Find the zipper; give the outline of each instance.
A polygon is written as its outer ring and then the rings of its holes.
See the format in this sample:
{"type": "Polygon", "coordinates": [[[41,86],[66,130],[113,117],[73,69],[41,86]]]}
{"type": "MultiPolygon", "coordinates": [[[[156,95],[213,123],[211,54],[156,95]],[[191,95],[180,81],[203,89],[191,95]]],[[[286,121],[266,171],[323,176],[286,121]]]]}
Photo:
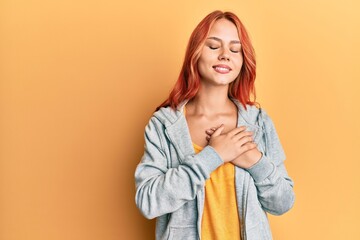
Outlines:
{"type": "Polygon", "coordinates": [[[205,192],[203,188],[202,190],[198,191],[200,192],[197,197],[197,204],[198,214],[197,225],[198,239],[201,239],[201,225],[203,212],[203,208],[201,206],[205,205],[204,204],[205,192]],[[202,201],[202,205],[201,203],[202,201]]]}
{"type": "Polygon", "coordinates": [[[244,178],[243,196],[243,209],[242,214],[243,218],[242,225],[243,233],[242,240],[246,240],[247,239],[246,228],[246,218],[247,208],[248,196],[249,182],[251,182],[247,179],[246,178],[247,175],[245,175],[244,178]]]}
{"type": "Polygon", "coordinates": [[[264,145],[264,156],[265,154],[267,155],[268,144],[268,140],[267,131],[266,131],[264,122],[263,115],[264,114],[261,108],[260,109],[260,114],[259,112],[258,122],[259,126],[261,129],[264,135],[265,135],[264,140],[265,140],[264,145]]]}

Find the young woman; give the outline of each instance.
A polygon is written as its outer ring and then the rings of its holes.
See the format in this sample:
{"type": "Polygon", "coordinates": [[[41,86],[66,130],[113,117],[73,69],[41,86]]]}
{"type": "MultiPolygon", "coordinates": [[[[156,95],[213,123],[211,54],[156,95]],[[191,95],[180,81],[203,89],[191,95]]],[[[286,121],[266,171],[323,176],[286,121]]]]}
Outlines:
{"type": "Polygon", "coordinates": [[[285,155],[271,118],[262,108],[256,106],[256,102],[250,100],[251,95],[255,96],[254,86],[256,65],[253,48],[245,28],[237,16],[230,12],[213,11],[200,22],[191,35],[180,76],[167,100],[157,108],[145,129],[145,152],[135,172],[136,190],[136,204],[144,216],[150,219],[157,217],[156,232],[156,239],[172,239],[261,240],[272,239],[267,213],[278,215],[283,214],[291,208],[294,202],[293,182],[288,175],[284,165],[285,155]]]}

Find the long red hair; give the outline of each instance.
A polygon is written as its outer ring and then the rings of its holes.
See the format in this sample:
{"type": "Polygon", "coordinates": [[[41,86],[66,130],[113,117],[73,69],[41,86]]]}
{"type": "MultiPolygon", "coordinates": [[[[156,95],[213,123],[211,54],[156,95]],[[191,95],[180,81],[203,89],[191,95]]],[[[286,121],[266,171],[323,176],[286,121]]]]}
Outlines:
{"type": "Polygon", "coordinates": [[[246,104],[253,105],[258,104],[255,101],[256,97],[255,86],[254,84],[256,75],[256,66],[255,53],[246,29],[238,17],[233,12],[224,12],[217,10],[207,15],[197,26],[192,33],[188,43],[182,68],[177,81],[168,98],[159,106],[155,110],[169,106],[174,109],[184,100],[191,100],[197,93],[200,87],[200,76],[197,65],[204,44],[210,30],[216,21],[224,18],[234,23],[238,31],[240,41],[242,46],[241,51],[243,58],[243,64],[238,77],[234,81],[230,83],[229,88],[228,96],[237,99],[244,107],[246,110],[246,104]],[[254,97],[254,101],[250,100],[251,93],[254,97]]]}

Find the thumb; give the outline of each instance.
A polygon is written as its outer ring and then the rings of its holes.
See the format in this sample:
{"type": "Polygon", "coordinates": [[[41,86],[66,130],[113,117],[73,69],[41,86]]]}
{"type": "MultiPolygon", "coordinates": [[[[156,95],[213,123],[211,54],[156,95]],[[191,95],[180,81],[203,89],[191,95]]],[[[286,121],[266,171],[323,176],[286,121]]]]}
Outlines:
{"type": "Polygon", "coordinates": [[[213,136],[216,137],[214,136],[219,136],[222,132],[224,129],[224,124],[221,124],[220,127],[218,127],[214,133],[211,135],[213,136]]]}

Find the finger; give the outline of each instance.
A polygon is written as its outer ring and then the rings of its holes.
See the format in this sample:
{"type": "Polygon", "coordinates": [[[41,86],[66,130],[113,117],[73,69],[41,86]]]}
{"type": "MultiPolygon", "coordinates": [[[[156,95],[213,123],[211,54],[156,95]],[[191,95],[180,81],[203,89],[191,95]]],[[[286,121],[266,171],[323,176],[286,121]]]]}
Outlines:
{"type": "Polygon", "coordinates": [[[249,131],[242,131],[244,132],[240,132],[240,133],[233,136],[233,139],[237,141],[239,141],[241,138],[246,137],[253,137],[253,132],[249,131]]]}
{"type": "Polygon", "coordinates": [[[214,128],[210,129],[208,129],[205,131],[206,133],[211,135],[212,134],[214,133],[216,129],[214,128]]]}
{"type": "Polygon", "coordinates": [[[212,135],[213,136],[219,136],[223,130],[224,129],[224,125],[222,124],[219,128],[218,127],[212,135]]]}
{"type": "Polygon", "coordinates": [[[217,129],[222,125],[218,125],[220,126],[209,128],[211,129],[207,129],[206,131],[213,132],[217,130],[215,129],[217,129]]]}
{"type": "Polygon", "coordinates": [[[257,147],[257,144],[254,142],[249,142],[245,144],[240,148],[242,148],[244,152],[242,153],[244,153],[253,149],[257,147]]]}
{"type": "Polygon", "coordinates": [[[246,128],[245,126],[243,126],[235,128],[228,132],[229,135],[233,136],[247,129],[246,128]]]}
{"type": "Polygon", "coordinates": [[[242,137],[242,138],[238,140],[238,142],[240,145],[241,146],[242,146],[248,143],[254,143],[253,140],[254,139],[250,136],[246,136],[242,137]]]}

